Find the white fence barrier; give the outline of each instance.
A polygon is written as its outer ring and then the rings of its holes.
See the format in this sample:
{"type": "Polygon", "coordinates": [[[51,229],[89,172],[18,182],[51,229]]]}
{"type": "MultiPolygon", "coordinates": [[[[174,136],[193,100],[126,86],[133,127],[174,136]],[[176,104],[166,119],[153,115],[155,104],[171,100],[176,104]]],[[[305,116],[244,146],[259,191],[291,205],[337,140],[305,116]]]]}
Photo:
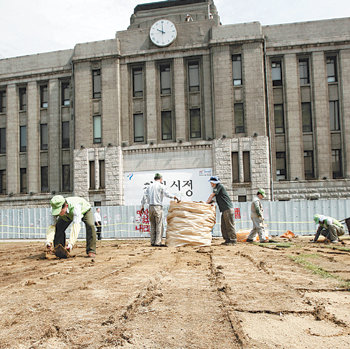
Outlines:
{"type": "MultiPolygon", "coordinates": [[[[263,201],[265,221],[268,225],[270,235],[277,236],[289,230],[298,235],[310,235],[315,233],[316,229],[313,217],[316,213],[327,215],[340,220],[346,218],[350,217],[350,200],[340,199],[338,200],[292,201],[263,201]]],[[[47,226],[50,224],[50,210],[45,208],[27,208],[23,209],[0,209],[0,239],[45,239],[47,226]]],[[[140,212],[140,206],[101,206],[102,228],[102,234],[103,238],[144,238],[149,237],[149,224],[147,212],[142,216],[140,212]]],[[[236,230],[243,229],[251,229],[252,225],[250,218],[251,203],[247,202],[242,203],[234,202],[234,211],[236,226],[236,230]]],[[[213,230],[213,236],[221,236],[220,229],[220,214],[217,209],[217,223],[213,230]]],[[[82,224],[82,229],[78,238],[85,238],[85,233],[84,224],[82,224]]],[[[164,207],[164,217],[166,217],[168,207],[164,207]]],[[[166,219],[164,218],[165,228],[166,226],[166,219]]]]}

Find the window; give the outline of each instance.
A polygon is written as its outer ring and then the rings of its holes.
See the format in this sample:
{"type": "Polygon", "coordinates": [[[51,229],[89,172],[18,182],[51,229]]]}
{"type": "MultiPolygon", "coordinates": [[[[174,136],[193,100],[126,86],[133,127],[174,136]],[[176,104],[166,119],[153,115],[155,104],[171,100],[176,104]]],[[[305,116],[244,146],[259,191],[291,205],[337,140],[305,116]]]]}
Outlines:
{"type": "Polygon", "coordinates": [[[300,85],[306,85],[310,83],[309,78],[309,60],[307,59],[300,59],[299,62],[299,69],[300,81],[300,85]]]}
{"type": "Polygon", "coordinates": [[[274,114],[275,132],[277,134],[282,134],[285,132],[284,127],[284,116],[283,105],[281,104],[275,104],[274,107],[274,114]]]}
{"type": "Polygon", "coordinates": [[[133,97],[142,97],[143,95],[143,71],[141,67],[137,68],[135,68],[132,70],[133,78],[133,97]]]}
{"type": "Polygon", "coordinates": [[[164,65],[161,65],[160,68],[160,85],[161,93],[162,95],[171,94],[171,84],[170,69],[170,65],[168,64],[164,65]]]}
{"type": "Polygon", "coordinates": [[[238,202],[247,202],[247,198],[246,195],[239,195],[238,198],[238,202]]]}
{"type": "Polygon", "coordinates": [[[27,133],[26,131],[27,127],[25,126],[20,126],[20,152],[26,152],[27,148],[27,133]]]}
{"type": "Polygon", "coordinates": [[[339,131],[340,129],[340,121],[339,114],[338,101],[329,101],[329,105],[330,121],[330,130],[333,131],[339,131]]]}
{"type": "Polygon", "coordinates": [[[101,120],[101,116],[94,116],[93,119],[93,142],[94,144],[99,143],[101,143],[102,139],[102,135],[101,120]]]}
{"type": "Polygon", "coordinates": [[[20,193],[27,193],[27,177],[26,168],[20,168],[20,193]]]}
{"type": "Polygon", "coordinates": [[[62,82],[61,87],[61,105],[64,106],[70,106],[70,83],[68,82],[62,82]]]}
{"type": "Polygon", "coordinates": [[[196,109],[190,109],[190,138],[201,138],[201,122],[200,109],[198,108],[196,109]]]}
{"type": "Polygon", "coordinates": [[[24,86],[23,88],[19,88],[19,110],[21,111],[25,111],[27,108],[27,98],[26,89],[24,86]]]}
{"type": "Polygon", "coordinates": [[[239,181],[239,161],[238,152],[232,152],[232,157],[231,155],[232,161],[232,179],[233,183],[238,183],[239,181]]]}
{"type": "Polygon", "coordinates": [[[281,86],[282,84],[282,75],[281,66],[281,62],[272,62],[272,66],[271,64],[272,70],[272,80],[273,86],[281,86]]]}
{"type": "Polygon", "coordinates": [[[144,142],[144,125],[143,114],[134,114],[134,142],[144,142]]]}
{"type": "Polygon", "coordinates": [[[311,106],[311,102],[301,103],[302,111],[302,126],[303,132],[312,132],[312,121],[311,106]]]}
{"type": "Polygon", "coordinates": [[[162,111],[161,116],[161,124],[162,140],[171,140],[172,138],[172,124],[171,111],[162,111]]]}
{"type": "Polygon", "coordinates": [[[0,194],[6,194],[6,170],[0,170],[0,194]]]}
{"type": "Polygon", "coordinates": [[[65,192],[69,192],[70,190],[70,165],[63,165],[62,168],[62,191],[65,192]]]}
{"type": "Polygon", "coordinates": [[[199,67],[199,62],[189,62],[188,66],[189,82],[189,91],[192,92],[198,92],[200,89],[199,67]]]}
{"type": "Polygon", "coordinates": [[[62,148],[69,148],[70,146],[70,132],[69,121],[63,121],[62,124],[62,148]]]}
{"type": "Polygon", "coordinates": [[[48,125],[46,124],[40,124],[40,149],[43,150],[47,150],[48,148],[48,125]]]}
{"type": "Polygon", "coordinates": [[[286,169],[286,153],[284,152],[276,152],[276,179],[279,180],[284,180],[287,178],[286,169]]]}
{"type": "Polygon", "coordinates": [[[337,82],[337,66],[336,57],[334,56],[330,57],[327,57],[326,59],[327,71],[327,80],[329,83],[333,82],[337,82]]]}
{"type": "Polygon", "coordinates": [[[314,179],[314,164],[313,155],[313,151],[304,151],[304,167],[305,179],[309,180],[310,179],[314,179]]]}
{"type": "Polygon", "coordinates": [[[92,71],[93,79],[93,99],[97,99],[101,98],[101,70],[99,69],[92,71]]]}
{"type": "Polygon", "coordinates": [[[241,55],[233,55],[232,58],[232,62],[233,80],[233,84],[234,86],[238,86],[242,85],[242,70],[241,55]]]}
{"type": "Polygon", "coordinates": [[[49,192],[48,177],[48,166],[41,166],[41,192],[49,192]]]}
{"type": "Polygon", "coordinates": [[[5,154],[6,152],[6,128],[0,128],[0,154],[5,154]]]}
{"type": "Polygon", "coordinates": [[[104,189],[105,187],[105,161],[103,160],[99,160],[99,188],[104,189]]]}
{"type": "Polygon", "coordinates": [[[0,113],[6,113],[6,91],[0,91],[0,113]]]}
{"type": "Polygon", "coordinates": [[[244,119],[244,114],[243,103],[238,103],[234,104],[234,115],[235,129],[235,133],[243,133],[245,132],[244,119]]]}
{"type": "Polygon", "coordinates": [[[89,161],[89,188],[90,190],[94,190],[95,188],[95,162],[93,161],[89,161]]]}
{"type": "Polygon", "coordinates": [[[48,89],[47,85],[42,85],[44,86],[40,86],[40,107],[43,108],[48,108],[48,89]]]}
{"type": "Polygon", "coordinates": [[[248,151],[244,151],[243,154],[243,166],[244,178],[244,182],[249,182],[251,181],[250,170],[250,152],[248,151]]]}
{"type": "Polygon", "coordinates": [[[333,177],[334,179],[341,178],[343,177],[342,170],[342,164],[341,153],[341,149],[333,149],[332,152],[332,167],[333,177]]]}

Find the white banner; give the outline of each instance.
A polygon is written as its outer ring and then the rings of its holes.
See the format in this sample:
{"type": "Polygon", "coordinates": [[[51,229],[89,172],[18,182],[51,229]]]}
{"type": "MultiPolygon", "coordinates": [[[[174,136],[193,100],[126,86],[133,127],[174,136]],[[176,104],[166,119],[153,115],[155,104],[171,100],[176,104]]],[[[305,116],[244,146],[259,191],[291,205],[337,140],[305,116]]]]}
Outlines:
{"type": "MultiPolygon", "coordinates": [[[[183,201],[206,201],[209,196],[212,192],[212,187],[208,181],[212,173],[212,168],[198,168],[196,169],[189,169],[167,170],[159,171],[163,177],[163,182],[168,188],[169,192],[183,201]]],[[[147,185],[153,182],[156,171],[142,171],[138,172],[124,172],[124,195],[125,205],[140,205],[144,190],[147,185]]],[[[164,204],[169,204],[169,198],[164,198],[164,204]]]]}

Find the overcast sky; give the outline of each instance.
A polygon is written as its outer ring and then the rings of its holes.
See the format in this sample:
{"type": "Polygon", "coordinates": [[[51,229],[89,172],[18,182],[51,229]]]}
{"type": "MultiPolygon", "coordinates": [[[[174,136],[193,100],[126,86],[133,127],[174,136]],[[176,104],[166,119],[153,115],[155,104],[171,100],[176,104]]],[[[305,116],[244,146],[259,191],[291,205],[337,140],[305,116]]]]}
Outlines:
{"type": "MultiPolygon", "coordinates": [[[[0,58],[5,58],[66,49],[73,49],[75,44],[114,38],[116,31],[126,30],[135,6],[142,3],[153,2],[149,0],[14,0],[0,0],[0,58]]],[[[292,1],[286,0],[214,0],[223,25],[246,22],[258,21],[263,25],[276,24],[342,17],[350,17],[350,0],[296,0],[292,1]]]]}

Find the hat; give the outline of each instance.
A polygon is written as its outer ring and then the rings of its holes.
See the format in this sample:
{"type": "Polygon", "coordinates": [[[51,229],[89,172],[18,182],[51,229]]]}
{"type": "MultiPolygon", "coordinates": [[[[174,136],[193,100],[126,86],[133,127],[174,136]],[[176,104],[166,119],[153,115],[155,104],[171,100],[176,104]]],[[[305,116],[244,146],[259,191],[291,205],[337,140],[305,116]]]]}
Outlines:
{"type": "Polygon", "coordinates": [[[220,180],[218,176],[211,176],[209,180],[209,182],[216,184],[219,184],[220,182],[220,180]]]}
{"type": "Polygon", "coordinates": [[[264,189],[260,188],[258,190],[258,194],[261,194],[265,199],[266,195],[264,189]]]}
{"type": "Polygon", "coordinates": [[[155,180],[163,178],[162,177],[162,175],[160,173],[156,173],[154,177],[155,180]]]}
{"type": "Polygon", "coordinates": [[[316,224],[318,224],[320,220],[320,218],[319,214],[315,214],[314,216],[314,220],[316,224]]]}
{"type": "Polygon", "coordinates": [[[65,202],[66,201],[64,197],[60,195],[56,195],[51,199],[50,203],[52,210],[52,215],[57,216],[61,212],[62,208],[62,207],[65,202]]]}

